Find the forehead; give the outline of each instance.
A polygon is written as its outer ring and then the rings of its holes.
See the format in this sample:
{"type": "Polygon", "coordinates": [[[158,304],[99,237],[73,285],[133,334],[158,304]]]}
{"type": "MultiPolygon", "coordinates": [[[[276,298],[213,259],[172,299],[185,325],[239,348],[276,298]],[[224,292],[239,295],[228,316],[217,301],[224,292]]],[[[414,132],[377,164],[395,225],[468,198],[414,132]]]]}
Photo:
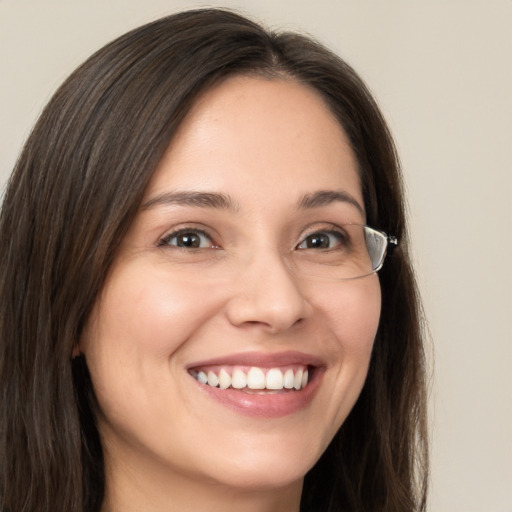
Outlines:
{"type": "Polygon", "coordinates": [[[362,202],[357,162],[343,129],[318,93],[307,86],[292,80],[241,76],[236,76],[219,83],[202,95],[194,105],[174,136],[149,185],[146,197],[169,190],[210,190],[245,193],[252,190],[254,194],[267,188],[304,195],[314,190],[335,189],[346,190],[362,202]]]}

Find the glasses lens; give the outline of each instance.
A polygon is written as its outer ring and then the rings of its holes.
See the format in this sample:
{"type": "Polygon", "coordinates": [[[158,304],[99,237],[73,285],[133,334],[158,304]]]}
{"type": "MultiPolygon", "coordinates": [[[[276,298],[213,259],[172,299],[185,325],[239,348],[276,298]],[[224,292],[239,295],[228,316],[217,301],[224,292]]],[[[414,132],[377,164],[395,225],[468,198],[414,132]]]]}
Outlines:
{"type": "Polygon", "coordinates": [[[388,244],[388,238],[386,234],[368,227],[364,226],[365,239],[368,253],[372,263],[372,271],[377,271],[382,267],[388,244]]]}
{"type": "Polygon", "coordinates": [[[294,251],[293,261],[292,265],[298,273],[315,277],[338,280],[352,279],[365,276],[379,270],[382,266],[388,243],[388,235],[367,226],[350,224],[341,226],[336,231],[320,232],[312,234],[308,238],[309,244],[305,244],[300,250],[294,251]]]}

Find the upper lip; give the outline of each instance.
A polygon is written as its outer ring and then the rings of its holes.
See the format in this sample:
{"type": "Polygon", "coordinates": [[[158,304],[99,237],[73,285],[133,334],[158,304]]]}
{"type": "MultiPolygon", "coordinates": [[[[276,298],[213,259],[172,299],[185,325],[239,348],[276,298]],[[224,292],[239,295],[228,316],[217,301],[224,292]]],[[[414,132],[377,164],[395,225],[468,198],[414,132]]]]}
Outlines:
{"type": "Polygon", "coordinates": [[[274,353],[250,352],[236,353],[205,360],[194,362],[187,366],[188,369],[204,366],[218,366],[222,365],[231,366],[251,366],[267,368],[295,365],[303,365],[319,367],[324,365],[323,361],[317,356],[297,351],[286,351],[274,353]]]}

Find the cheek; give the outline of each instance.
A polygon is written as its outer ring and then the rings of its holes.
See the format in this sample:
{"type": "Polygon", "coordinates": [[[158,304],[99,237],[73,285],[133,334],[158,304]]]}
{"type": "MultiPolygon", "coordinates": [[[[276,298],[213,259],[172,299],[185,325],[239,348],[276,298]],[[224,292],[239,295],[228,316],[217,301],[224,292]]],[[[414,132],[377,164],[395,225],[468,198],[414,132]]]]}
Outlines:
{"type": "Polygon", "coordinates": [[[381,294],[379,280],[375,274],[362,279],[332,284],[328,293],[323,294],[317,302],[317,307],[322,310],[327,325],[329,325],[338,348],[342,348],[343,352],[369,356],[379,323],[381,307],[381,294]]]}
{"type": "Polygon", "coordinates": [[[95,306],[80,343],[80,349],[85,355],[96,394],[102,410],[116,416],[124,414],[122,408],[128,398],[129,403],[152,403],[161,392],[161,385],[170,384],[183,365],[180,356],[180,349],[197,331],[205,326],[215,314],[222,300],[213,293],[205,293],[205,287],[173,281],[161,271],[157,272],[138,268],[136,272],[117,272],[110,276],[95,306]]]}
{"type": "Polygon", "coordinates": [[[346,417],[357,399],[366,379],[375,337],[379,323],[381,307],[381,297],[379,281],[377,276],[370,276],[364,279],[339,283],[333,285],[331,293],[326,295],[321,304],[316,307],[322,307],[324,324],[329,327],[330,341],[328,348],[330,354],[331,368],[329,385],[332,389],[331,406],[335,411],[336,419],[334,423],[339,427],[346,417]]]}
{"type": "Polygon", "coordinates": [[[135,268],[133,272],[125,267],[122,272],[117,269],[111,274],[94,308],[80,341],[80,349],[85,355],[98,403],[104,433],[106,424],[135,438],[134,432],[149,432],[157,424],[169,424],[168,411],[174,409],[176,396],[167,390],[176,388],[176,377],[184,370],[180,350],[197,332],[208,324],[222,303],[221,297],[213,291],[205,294],[205,285],[193,285],[171,277],[162,270],[135,268]]]}
{"type": "Polygon", "coordinates": [[[129,279],[122,276],[109,280],[95,308],[90,322],[93,328],[89,330],[88,345],[103,345],[104,350],[109,348],[133,358],[135,352],[141,355],[167,358],[182,344],[214,313],[217,307],[215,296],[211,293],[205,293],[205,287],[170,279],[164,272],[141,272],[129,279]]]}

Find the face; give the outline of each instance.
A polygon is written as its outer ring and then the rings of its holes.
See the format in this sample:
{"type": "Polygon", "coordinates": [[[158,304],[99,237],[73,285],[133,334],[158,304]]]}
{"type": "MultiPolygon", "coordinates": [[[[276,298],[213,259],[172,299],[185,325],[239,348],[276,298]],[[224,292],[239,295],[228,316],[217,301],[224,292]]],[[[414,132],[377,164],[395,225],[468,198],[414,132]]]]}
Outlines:
{"type": "Polygon", "coordinates": [[[311,277],[292,270],[293,259],[336,251],[340,224],[365,224],[363,201],[356,161],[342,129],[316,92],[292,81],[234,77],[203,94],[181,126],[151,180],[139,212],[123,242],[81,340],[80,349],[85,355],[99,403],[98,422],[108,461],[113,469],[130,466],[157,480],[164,473],[171,482],[207,482],[226,487],[245,489],[277,488],[298,484],[321,455],[354,405],[365,379],[380,312],[380,287],[376,274],[359,279],[340,281],[311,277]]]}

